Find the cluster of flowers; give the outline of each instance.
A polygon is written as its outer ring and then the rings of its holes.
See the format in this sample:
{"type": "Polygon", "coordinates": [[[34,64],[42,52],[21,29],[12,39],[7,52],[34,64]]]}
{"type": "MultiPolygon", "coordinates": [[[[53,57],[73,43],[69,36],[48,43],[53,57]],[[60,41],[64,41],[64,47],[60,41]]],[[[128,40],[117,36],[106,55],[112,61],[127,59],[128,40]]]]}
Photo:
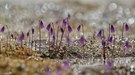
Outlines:
{"type": "MultiPolygon", "coordinates": [[[[49,48],[50,51],[50,46],[51,48],[53,44],[53,46],[57,46],[57,49],[59,49],[62,44],[63,38],[67,39],[66,40],[66,44],[67,42],[68,46],[72,44],[73,41],[72,40],[70,36],[70,33],[73,32],[73,29],[70,24],[69,21],[71,18],[71,16],[69,15],[64,19],[59,22],[58,20],[56,23],[49,23],[49,24],[45,26],[42,20],[40,20],[38,26],[39,24],[38,28],[39,26],[39,34],[38,36],[40,41],[39,46],[40,49],[41,45],[41,37],[42,35],[41,30],[43,29],[47,30],[48,36],[49,39],[47,40],[49,48]],[[60,33],[61,35],[58,34],[60,33]]],[[[19,33],[19,34],[16,38],[16,42],[20,44],[22,45],[20,46],[23,46],[23,42],[27,40],[24,39],[28,39],[29,41],[29,42],[33,43],[34,40],[33,37],[38,37],[36,36],[35,35],[35,28],[31,28],[31,30],[29,30],[26,34],[23,32],[19,33]]],[[[86,44],[86,40],[84,36],[83,25],[82,23],[80,26],[79,24],[76,30],[79,32],[83,32],[83,36],[82,34],[78,40],[78,44],[82,46],[84,46],[86,44]]],[[[1,33],[5,33],[4,32],[6,28],[7,26],[7,31],[8,29],[7,25],[6,27],[4,25],[0,30],[1,33]]],[[[14,36],[14,34],[11,34],[10,30],[9,33],[7,36],[9,37],[9,34],[12,39],[14,36]]],[[[33,47],[32,43],[31,45],[31,49],[33,47]]]]}
{"type": "MultiPolygon", "coordinates": [[[[109,27],[108,31],[109,29],[108,33],[109,31],[109,33],[107,37],[108,38],[105,38],[104,29],[100,29],[97,35],[97,37],[101,39],[102,40],[101,45],[102,43],[102,50],[103,50],[102,54],[104,61],[105,64],[106,57],[106,53],[108,52],[106,52],[109,47],[110,49],[110,44],[114,45],[113,46],[113,50],[112,48],[113,51],[112,52],[116,49],[114,49],[115,47],[115,29],[114,25],[110,24],[109,27]],[[113,35],[112,36],[112,34],[113,34],[113,35]]],[[[129,25],[126,23],[124,23],[122,29],[121,39],[123,40],[124,36],[124,32],[128,32],[129,30],[129,25]]],[[[125,49],[127,49],[131,47],[131,45],[130,45],[128,40],[126,40],[124,46],[125,49]]],[[[114,53],[112,53],[112,54],[113,54],[114,53]]]]}

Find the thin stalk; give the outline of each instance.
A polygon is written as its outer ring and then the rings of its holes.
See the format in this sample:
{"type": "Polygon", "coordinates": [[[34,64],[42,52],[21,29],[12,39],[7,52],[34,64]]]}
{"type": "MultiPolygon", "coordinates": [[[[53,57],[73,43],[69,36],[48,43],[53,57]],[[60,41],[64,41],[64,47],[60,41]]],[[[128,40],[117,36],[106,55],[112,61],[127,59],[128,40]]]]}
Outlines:
{"type": "Polygon", "coordinates": [[[32,33],[31,42],[31,49],[30,47],[31,51],[33,47],[33,41],[34,43],[33,39],[33,35],[32,33]]]}
{"type": "MultiPolygon", "coordinates": [[[[53,34],[54,35],[55,35],[55,31],[54,24],[52,22],[53,34]]],[[[54,45],[55,45],[56,39],[54,39],[53,44],[54,45]]]]}
{"type": "Polygon", "coordinates": [[[103,48],[103,59],[105,65],[106,55],[106,48],[103,48]]]}
{"type": "Polygon", "coordinates": [[[124,25],[123,23],[122,32],[122,41],[124,37],[124,25]]]}
{"type": "Polygon", "coordinates": [[[40,40],[39,47],[39,51],[41,51],[41,30],[39,26],[39,42],[40,40]]]}
{"type": "Polygon", "coordinates": [[[56,46],[58,46],[58,40],[59,36],[58,38],[59,30],[59,26],[58,24],[57,29],[56,38],[57,36],[56,40],[57,38],[56,42],[56,46]]]}
{"type": "MultiPolygon", "coordinates": [[[[84,37],[84,25],[82,23],[82,31],[84,37]]],[[[85,50],[84,46],[82,47],[84,51],[83,54],[85,54],[85,50]]]]}
{"type": "Polygon", "coordinates": [[[112,56],[114,57],[114,53],[116,41],[115,37],[115,33],[114,35],[113,46],[112,56]]]}
{"type": "Polygon", "coordinates": [[[29,46],[30,50],[31,49],[30,40],[30,35],[28,38],[29,46]]]}
{"type": "Polygon", "coordinates": [[[111,30],[110,29],[111,25],[109,23],[109,27],[108,31],[109,29],[109,34],[108,39],[110,36],[111,31],[110,33],[111,30]]]}
{"type": "Polygon", "coordinates": [[[23,48],[23,40],[21,43],[21,48],[23,48]]]}
{"type": "Polygon", "coordinates": [[[62,33],[60,42],[59,47],[60,50],[60,46],[61,46],[64,33],[62,33]]]}
{"type": "MultiPolygon", "coordinates": [[[[69,37],[69,31],[68,33],[68,39],[69,37]]],[[[69,48],[69,44],[68,42],[68,46],[69,48]]]]}
{"type": "Polygon", "coordinates": [[[48,32],[49,38],[49,51],[50,49],[50,32],[48,32]]]}
{"type": "Polygon", "coordinates": [[[8,43],[9,45],[9,39],[8,41],[10,33],[8,26],[6,24],[7,31],[8,29],[7,41],[7,49],[9,49],[8,43]]]}
{"type": "Polygon", "coordinates": [[[103,34],[102,40],[105,40],[105,37],[104,30],[102,30],[103,34]]]}

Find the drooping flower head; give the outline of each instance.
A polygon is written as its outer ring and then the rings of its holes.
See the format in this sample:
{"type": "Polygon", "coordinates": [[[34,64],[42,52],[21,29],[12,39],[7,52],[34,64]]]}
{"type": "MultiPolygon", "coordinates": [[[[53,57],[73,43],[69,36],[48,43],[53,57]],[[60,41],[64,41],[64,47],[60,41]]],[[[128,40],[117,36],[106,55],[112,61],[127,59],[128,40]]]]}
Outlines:
{"type": "Polygon", "coordinates": [[[83,35],[82,35],[79,40],[79,44],[82,46],[84,46],[86,43],[87,42],[83,35]]]}
{"type": "Polygon", "coordinates": [[[5,31],[5,27],[4,26],[0,29],[0,33],[1,31],[2,33],[5,31]]]}
{"type": "Polygon", "coordinates": [[[115,29],[113,25],[111,25],[111,33],[115,32],[115,29]]]}
{"type": "Polygon", "coordinates": [[[17,42],[22,43],[22,41],[23,41],[25,37],[23,32],[19,35],[18,40],[19,41],[17,42]]]}
{"type": "Polygon", "coordinates": [[[78,25],[77,30],[78,31],[80,31],[81,27],[81,25],[78,25]]]}
{"type": "Polygon", "coordinates": [[[54,33],[53,28],[51,27],[49,32],[52,36],[54,33]]]}
{"type": "Polygon", "coordinates": [[[112,36],[108,38],[108,42],[112,43],[113,37],[112,36]]]}
{"type": "Polygon", "coordinates": [[[129,30],[129,26],[126,22],[125,24],[125,30],[128,31],[129,30]]]}
{"type": "Polygon", "coordinates": [[[101,38],[103,33],[103,29],[100,29],[97,35],[100,39],[101,38]]]}
{"type": "Polygon", "coordinates": [[[50,30],[51,26],[51,24],[49,23],[46,28],[48,31],[50,30]]]}
{"type": "Polygon", "coordinates": [[[39,21],[39,27],[40,29],[44,28],[44,25],[42,21],[39,21]]]}
{"type": "Polygon", "coordinates": [[[32,34],[34,34],[35,30],[34,32],[34,28],[32,28],[31,32],[32,30],[32,34]]]}
{"type": "Polygon", "coordinates": [[[131,47],[131,45],[129,45],[129,41],[126,41],[125,44],[125,48],[127,49],[131,47]]]}
{"type": "Polygon", "coordinates": [[[72,32],[72,28],[69,24],[68,26],[67,29],[68,27],[68,32],[72,32]]]}
{"type": "Polygon", "coordinates": [[[61,26],[60,30],[62,34],[64,34],[64,30],[61,26]]]}
{"type": "Polygon", "coordinates": [[[68,23],[67,23],[66,19],[63,19],[62,22],[64,26],[67,26],[68,23]]]}

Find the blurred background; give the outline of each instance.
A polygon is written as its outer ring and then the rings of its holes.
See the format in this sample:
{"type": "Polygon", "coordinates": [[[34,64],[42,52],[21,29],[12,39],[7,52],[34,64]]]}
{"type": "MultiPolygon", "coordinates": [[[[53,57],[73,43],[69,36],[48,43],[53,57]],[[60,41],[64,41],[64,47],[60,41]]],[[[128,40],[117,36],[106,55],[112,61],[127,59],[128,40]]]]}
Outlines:
{"type": "Polygon", "coordinates": [[[71,19],[76,22],[80,23],[84,23],[85,25],[99,27],[105,27],[110,23],[117,25],[122,25],[124,21],[125,22],[126,22],[130,25],[134,25],[135,19],[135,0],[0,0],[0,24],[4,25],[8,25],[11,29],[11,31],[20,31],[24,30],[21,28],[25,28],[25,30],[27,30],[31,27],[33,27],[37,25],[39,20],[43,20],[45,24],[49,23],[50,22],[54,22],[61,19],[65,18],[69,14],[71,15],[71,19]]]}

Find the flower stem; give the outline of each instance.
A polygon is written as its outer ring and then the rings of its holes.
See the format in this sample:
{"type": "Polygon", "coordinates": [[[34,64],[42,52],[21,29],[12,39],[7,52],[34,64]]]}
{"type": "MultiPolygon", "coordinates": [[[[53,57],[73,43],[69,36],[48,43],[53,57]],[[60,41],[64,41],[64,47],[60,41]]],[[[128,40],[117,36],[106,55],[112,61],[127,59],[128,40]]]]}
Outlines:
{"type": "Polygon", "coordinates": [[[41,51],[41,30],[39,26],[39,42],[40,40],[39,47],[39,51],[41,51]]]}

